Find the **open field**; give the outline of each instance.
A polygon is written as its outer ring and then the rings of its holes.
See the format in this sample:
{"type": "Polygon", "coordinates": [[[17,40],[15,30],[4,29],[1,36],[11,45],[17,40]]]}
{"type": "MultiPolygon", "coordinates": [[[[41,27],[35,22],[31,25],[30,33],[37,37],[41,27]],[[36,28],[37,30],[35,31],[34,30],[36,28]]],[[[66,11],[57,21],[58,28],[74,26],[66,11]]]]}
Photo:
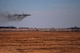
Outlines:
{"type": "Polygon", "coordinates": [[[26,33],[26,31],[22,32],[17,32],[19,31],[15,32],[0,32],[0,53],[80,53],[80,32],[35,32],[37,31],[33,32],[28,31],[30,32],[27,31],[26,33]]]}

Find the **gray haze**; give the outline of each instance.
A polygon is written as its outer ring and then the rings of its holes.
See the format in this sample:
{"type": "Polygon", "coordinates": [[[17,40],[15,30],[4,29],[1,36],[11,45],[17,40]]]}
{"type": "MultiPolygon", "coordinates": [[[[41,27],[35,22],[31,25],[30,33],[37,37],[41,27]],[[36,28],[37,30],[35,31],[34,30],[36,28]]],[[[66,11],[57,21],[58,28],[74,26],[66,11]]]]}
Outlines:
{"type": "Polygon", "coordinates": [[[6,13],[5,11],[4,13],[0,13],[0,26],[1,24],[5,24],[10,22],[18,22],[24,19],[25,17],[22,14],[10,14],[10,13],[6,13]],[[19,17],[18,15],[20,15],[19,17]],[[22,16],[21,16],[22,15],[22,16]]]}
{"type": "Polygon", "coordinates": [[[0,0],[0,11],[5,12],[10,12],[8,13],[13,14],[15,12],[16,13],[20,13],[18,14],[23,13],[27,14],[28,13],[32,15],[29,17],[25,17],[27,18],[20,20],[22,21],[18,21],[18,18],[17,21],[13,21],[13,20],[15,17],[12,18],[12,19],[8,19],[8,17],[1,17],[2,15],[0,17],[0,26],[3,26],[1,25],[5,26],[9,26],[24,27],[32,27],[43,28],[47,28],[56,27],[54,28],[59,27],[71,27],[76,26],[80,27],[80,0],[0,0]],[[4,20],[3,18],[4,18],[5,18],[4,20]]]}

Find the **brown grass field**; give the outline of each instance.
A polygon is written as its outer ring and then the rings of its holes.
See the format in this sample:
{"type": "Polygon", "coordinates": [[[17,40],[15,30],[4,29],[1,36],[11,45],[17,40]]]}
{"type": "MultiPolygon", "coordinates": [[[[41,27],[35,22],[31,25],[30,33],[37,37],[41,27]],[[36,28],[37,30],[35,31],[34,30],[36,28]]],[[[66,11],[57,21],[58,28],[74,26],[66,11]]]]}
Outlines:
{"type": "Polygon", "coordinates": [[[80,32],[32,32],[28,31],[30,32],[24,31],[26,32],[0,32],[0,53],[80,53],[80,32]]]}

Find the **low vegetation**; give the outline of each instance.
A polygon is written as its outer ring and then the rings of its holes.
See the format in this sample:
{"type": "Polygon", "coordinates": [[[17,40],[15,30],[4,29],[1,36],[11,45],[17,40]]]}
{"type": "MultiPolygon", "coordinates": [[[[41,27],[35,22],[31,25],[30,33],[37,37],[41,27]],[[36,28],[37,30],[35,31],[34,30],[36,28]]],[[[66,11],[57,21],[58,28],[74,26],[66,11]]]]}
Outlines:
{"type": "Polygon", "coordinates": [[[6,32],[8,31],[4,32],[0,32],[0,53],[80,53],[80,32],[38,32],[40,31],[36,32],[38,31],[32,31],[34,32],[31,31],[27,32],[29,31],[17,32],[19,31],[15,32],[16,31],[12,32],[6,32]]]}

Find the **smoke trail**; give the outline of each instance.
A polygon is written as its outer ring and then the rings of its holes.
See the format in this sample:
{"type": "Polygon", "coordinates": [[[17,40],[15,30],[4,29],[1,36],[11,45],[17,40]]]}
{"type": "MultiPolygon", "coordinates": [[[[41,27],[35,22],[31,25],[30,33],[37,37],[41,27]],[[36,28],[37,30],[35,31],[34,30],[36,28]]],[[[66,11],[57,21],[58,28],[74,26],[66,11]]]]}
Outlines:
{"type": "Polygon", "coordinates": [[[31,16],[28,14],[14,14],[4,13],[0,13],[0,24],[3,23],[12,22],[16,21],[20,21],[26,17],[27,16],[31,16]]]}
{"type": "Polygon", "coordinates": [[[3,23],[9,22],[8,21],[7,16],[6,15],[8,14],[4,13],[0,13],[0,24],[3,23]]]}

